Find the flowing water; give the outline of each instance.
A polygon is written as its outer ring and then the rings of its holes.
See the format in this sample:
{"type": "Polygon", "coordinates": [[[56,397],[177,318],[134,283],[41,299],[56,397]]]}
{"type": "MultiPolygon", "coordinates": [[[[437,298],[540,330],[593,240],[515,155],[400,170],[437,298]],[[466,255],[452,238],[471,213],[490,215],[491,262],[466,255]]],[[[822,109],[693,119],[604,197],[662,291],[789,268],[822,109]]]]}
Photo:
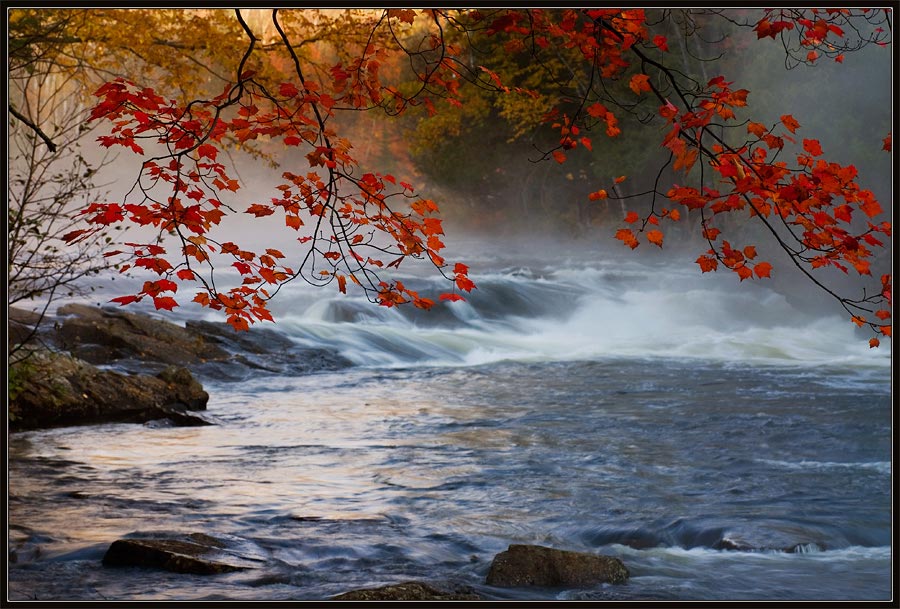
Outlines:
{"type": "Polygon", "coordinates": [[[444,303],[429,313],[374,307],[357,298],[294,286],[276,301],[277,328],[301,345],[336,348],[356,364],[346,370],[299,376],[266,376],[231,383],[204,379],[216,427],[168,428],[115,424],[18,433],[10,437],[9,530],[19,558],[8,570],[11,599],[252,600],[322,599],[353,589],[411,580],[465,584],[491,599],[826,600],[892,598],[892,429],[890,345],[874,351],[841,315],[813,315],[784,295],[734,279],[589,258],[509,265],[498,255],[470,262],[479,288],[466,303],[444,303]],[[514,542],[620,556],[632,575],[627,584],[586,589],[501,589],[483,584],[491,558],[514,542]],[[259,568],[207,577],[100,565],[110,541],[127,535],[200,532],[232,540],[259,568]]]}

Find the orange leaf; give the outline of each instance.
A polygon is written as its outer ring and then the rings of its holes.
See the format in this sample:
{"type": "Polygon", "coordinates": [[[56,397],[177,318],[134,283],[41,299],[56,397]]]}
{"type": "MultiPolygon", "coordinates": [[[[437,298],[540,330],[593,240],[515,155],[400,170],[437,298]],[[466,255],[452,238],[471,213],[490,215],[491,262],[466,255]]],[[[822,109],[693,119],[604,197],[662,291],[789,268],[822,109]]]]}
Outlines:
{"type": "Polygon", "coordinates": [[[440,295],[439,299],[442,301],[464,301],[465,299],[464,297],[458,294],[452,293],[445,293],[440,295]]]}
{"type": "Polygon", "coordinates": [[[186,280],[193,280],[195,277],[194,272],[189,269],[181,269],[176,274],[179,279],[186,280]]]}
{"type": "Polygon", "coordinates": [[[210,144],[201,144],[197,149],[198,156],[208,158],[214,161],[216,158],[218,151],[216,147],[210,144]]]}
{"type": "Polygon", "coordinates": [[[590,193],[588,198],[592,201],[606,199],[608,195],[606,190],[600,189],[600,190],[590,193]]]}
{"type": "Polygon", "coordinates": [[[743,250],[744,256],[748,259],[753,259],[757,256],[755,247],[751,245],[752,246],[746,246],[743,250]]]}
{"type": "Polygon", "coordinates": [[[638,221],[639,220],[639,216],[636,212],[632,211],[631,211],[625,216],[624,221],[627,223],[634,223],[638,221]]]}
{"type": "Polygon", "coordinates": [[[703,273],[717,270],[718,262],[714,257],[708,256],[700,256],[696,261],[700,268],[703,273]]]}
{"type": "Polygon", "coordinates": [[[721,231],[718,228],[713,227],[709,228],[703,229],[702,234],[703,237],[711,241],[716,240],[721,231]]]}
{"type": "Polygon", "coordinates": [[[120,304],[120,306],[124,306],[133,302],[139,301],[140,297],[132,295],[127,296],[118,297],[110,299],[110,302],[116,302],[120,304]]]}
{"type": "Polygon", "coordinates": [[[597,118],[604,117],[608,111],[606,107],[599,103],[595,103],[590,106],[587,109],[588,114],[592,117],[597,118]]]}
{"type": "Polygon", "coordinates": [[[819,156],[823,153],[822,149],[818,140],[810,139],[803,139],[803,147],[806,152],[813,156],[819,156]]]}
{"type": "Polygon", "coordinates": [[[655,244],[661,248],[663,244],[663,233],[659,230],[650,230],[646,236],[648,241],[655,244]]]}
{"type": "Polygon", "coordinates": [[[290,98],[297,96],[299,92],[295,85],[291,83],[282,83],[279,87],[279,92],[282,96],[290,98]]]}
{"type": "Polygon", "coordinates": [[[466,291],[471,291],[475,286],[474,282],[467,277],[461,274],[456,276],[455,282],[459,289],[466,291]]]}
{"type": "Polygon", "coordinates": [[[236,315],[232,315],[227,318],[227,323],[231,325],[236,331],[249,331],[249,325],[246,319],[243,318],[236,315]]]}
{"type": "Polygon", "coordinates": [[[615,178],[614,182],[617,184],[622,183],[624,180],[625,182],[626,177],[627,176],[623,175],[616,178],[615,178]]]}
{"type": "Polygon", "coordinates": [[[630,79],[629,86],[636,95],[640,95],[642,91],[650,91],[651,89],[649,82],[649,75],[645,74],[636,74],[630,79]]]}
{"type": "Polygon", "coordinates": [[[677,115],[678,111],[676,107],[672,103],[667,101],[666,105],[659,107],[659,114],[663,117],[667,119],[672,119],[677,115]]]}
{"type": "Polygon", "coordinates": [[[881,206],[875,199],[869,199],[860,205],[860,207],[867,216],[871,218],[879,214],[883,211],[881,206]]]}
{"type": "Polygon", "coordinates": [[[878,338],[873,337],[869,340],[869,344],[870,348],[875,348],[879,346],[880,342],[878,338]]]}
{"type": "Polygon", "coordinates": [[[771,272],[772,266],[769,262],[760,262],[754,266],[754,272],[758,278],[769,277],[771,272]]]}
{"type": "Polygon", "coordinates": [[[561,150],[556,150],[554,151],[553,151],[552,155],[557,162],[561,164],[564,163],[567,157],[566,156],[561,150]]]}
{"type": "Polygon", "coordinates": [[[164,297],[153,297],[154,304],[156,309],[158,310],[160,309],[171,310],[179,304],[172,298],[166,296],[164,297]]]}
{"type": "Polygon", "coordinates": [[[800,126],[798,122],[790,115],[782,115],[780,118],[782,123],[791,133],[795,133],[796,129],[800,126]]]}
{"type": "Polygon", "coordinates": [[[273,209],[267,206],[258,204],[251,204],[245,212],[245,213],[253,215],[256,217],[261,217],[270,215],[274,213],[273,209]]]}
{"type": "Polygon", "coordinates": [[[615,234],[615,238],[620,240],[626,245],[627,245],[633,249],[637,248],[639,244],[631,229],[619,229],[615,234]]]}
{"type": "Polygon", "coordinates": [[[762,138],[768,131],[765,125],[758,123],[753,122],[749,122],[747,128],[748,133],[751,133],[755,135],[759,138],[762,138]]]}
{"type": "Polygon", "coordinates": [[[423,234],[428,235],[443,235],[444,233],[442,226],[442,220],[437,218],[425,218],[423,222],[424,226],[423,230],[423,234]]]}
{"type": "Polygon", "coordinates": [[[667,38],[660,35],[656,35],[653,39],[654,45],[658,47],[660,50],[665,52],[668,51],[667,38]]]}

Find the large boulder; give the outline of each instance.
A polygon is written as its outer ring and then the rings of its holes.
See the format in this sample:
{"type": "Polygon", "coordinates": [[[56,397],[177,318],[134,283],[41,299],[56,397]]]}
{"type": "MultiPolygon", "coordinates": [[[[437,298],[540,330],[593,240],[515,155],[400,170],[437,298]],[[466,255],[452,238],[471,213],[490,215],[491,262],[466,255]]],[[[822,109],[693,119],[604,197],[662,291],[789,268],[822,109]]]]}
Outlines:
{"type": "Polygon", "coordinates": [[[168,418],[175,425],[208,425],[212,423],[194,411],[205,410],[209,396],[186,368],[168,367],[156,375],[127,375],[100,369],[64,354],[37,351],[29,358],[10,367],[9,424],[11,431],[72,425],[112,422],[141,423],[168,418]]]}
{"type": "Polygon", "coordinates": [[[412,581],[375,588],[355,590],[335,596],[330,600],[347,601],[450,601],[459,600],[464,601],[483,600],[483,598],[469,588],[455,588],[451,590],[441,590],[424,583],[412,581]]]}
{"type": "Polygon", "coordinates": [[[629,576],[629,572],[620,559],[614,557],[555,549],[541,546],[513,544],[495,557],[490,566],[486,581],[488,585],[500,587],[589,587],[604,583],[620,584],[625,582],[629,576]]]}
{"type": "Polygon", "coordinates": [[[103,565],[109,567],[120,567],[131,566],[166,570],[175,572],[207,575],[237,571],[258,567],[263,560],[259,556],[247,554],[230,547],[227,540],[200,533],[192,533],[188,535],[171,538],[127,538],[114,541],[109,547],[102,560],[103,565]]]}
{"type": "Polygon", "coordinates": [[[223,322],[188,321],[184,327],[144,314],[78,304],[69,304],[59,308],[58,330],[47,335],[48,340],[79,358],[96,365],[111,365],[130,371],[157,371],[168,365],[184,366],[202,377],[218,380],[242,380],[261,373],[300,374],[344,368],[351,365],[350,361],[331,350],[301,347],[282,334],[271,329],[256,326],[248,332],[240,332],[223,322]]]}
{"type": "Polygon", "coordinates": [[[141,314],[79,304],[69,304],[59,308],[58,313],[63,319],[57,331],[56,339],[60,347],[71,352],[74,356],[93,364],[105,365],[128,359],[165,365],[190,366],[210,360],[229,360],[230,354],[218,346],[207,341],[201,336],[173,323],[141,314]]]}

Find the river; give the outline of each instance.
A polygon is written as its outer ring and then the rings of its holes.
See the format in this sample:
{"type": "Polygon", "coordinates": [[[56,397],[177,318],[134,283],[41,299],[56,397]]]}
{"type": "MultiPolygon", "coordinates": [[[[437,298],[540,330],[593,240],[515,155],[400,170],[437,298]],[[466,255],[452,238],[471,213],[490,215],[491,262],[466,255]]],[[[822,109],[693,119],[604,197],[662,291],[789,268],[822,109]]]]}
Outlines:
{"type": "Polygon", "coordinates": [[[276,328],[301,345],[335,348],[356,364],[346,370],[299,376],[264,376],[233,382],[203,378],[216,427],[174,428],[113,424],[13,433],[9,442],[9,531],[23,558],[9,566],[9,598],[21,600],[317,600],[353,589],[414,580],[468,584],[488,599],[723,600],[888,600],[892,593],[892,397],[890,344],[874,351],[842,315],[814,314],[764,285],[738,286],[737,277],[701,277],[694,268],[677,269],[589,257],[522,261],[488,255],[468,262],[479,288],[466,303],[444,303],[429,313],[375,307],[358,298],[294,285],[276,300],[276,328]],[[627,584],[587,589],[501,589],[483,584],[491,558],[514,542],[618,556],[632,573],[627,584]],[[199,532],[231,539],[259,560],[257,569],[212,577],[100,566],[110,542],[123,536],[199,532]]]}

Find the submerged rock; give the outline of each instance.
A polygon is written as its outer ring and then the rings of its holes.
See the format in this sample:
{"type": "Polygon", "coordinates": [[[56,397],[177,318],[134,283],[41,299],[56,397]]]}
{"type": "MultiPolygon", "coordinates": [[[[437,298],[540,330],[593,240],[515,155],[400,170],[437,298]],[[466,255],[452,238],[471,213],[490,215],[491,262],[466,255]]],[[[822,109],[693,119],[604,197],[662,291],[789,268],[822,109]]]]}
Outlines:
{"type": "Polygon", "coordinates": [[[490,567],[486,581],[488,585],[503,587],[520,587],[529,586],[552,587],[588,587],[603,583],[621,584],[625,582],[629,576],[629,572],[620,559],[608,556],[561,550],[541,546],[513,544],[505,551],[495,557],[490,567]]]}
{"type": "Polygon", "coordinates": [[[335,596],[330,600],[351,601],[425,601],[482,600],[484,599],[470,588],[466,587],[449,590],[441,590],[421,582],[410,581],[398,584],[384,586],[377,588],[355,590],[335,596]]]}
{"type": "Polygon", "coordinates": [[[119,539],[112,543],[103,558],[103,566],[112,567],[132,566],[161,569],[181,573],[204,574],[216,574],[243,570],[257,567],[259,558],[252,556],[243,556],[240,552],[230,548],[228,541],[201,533],[193,533],[180,538],[135,538],[119,539]]]}

